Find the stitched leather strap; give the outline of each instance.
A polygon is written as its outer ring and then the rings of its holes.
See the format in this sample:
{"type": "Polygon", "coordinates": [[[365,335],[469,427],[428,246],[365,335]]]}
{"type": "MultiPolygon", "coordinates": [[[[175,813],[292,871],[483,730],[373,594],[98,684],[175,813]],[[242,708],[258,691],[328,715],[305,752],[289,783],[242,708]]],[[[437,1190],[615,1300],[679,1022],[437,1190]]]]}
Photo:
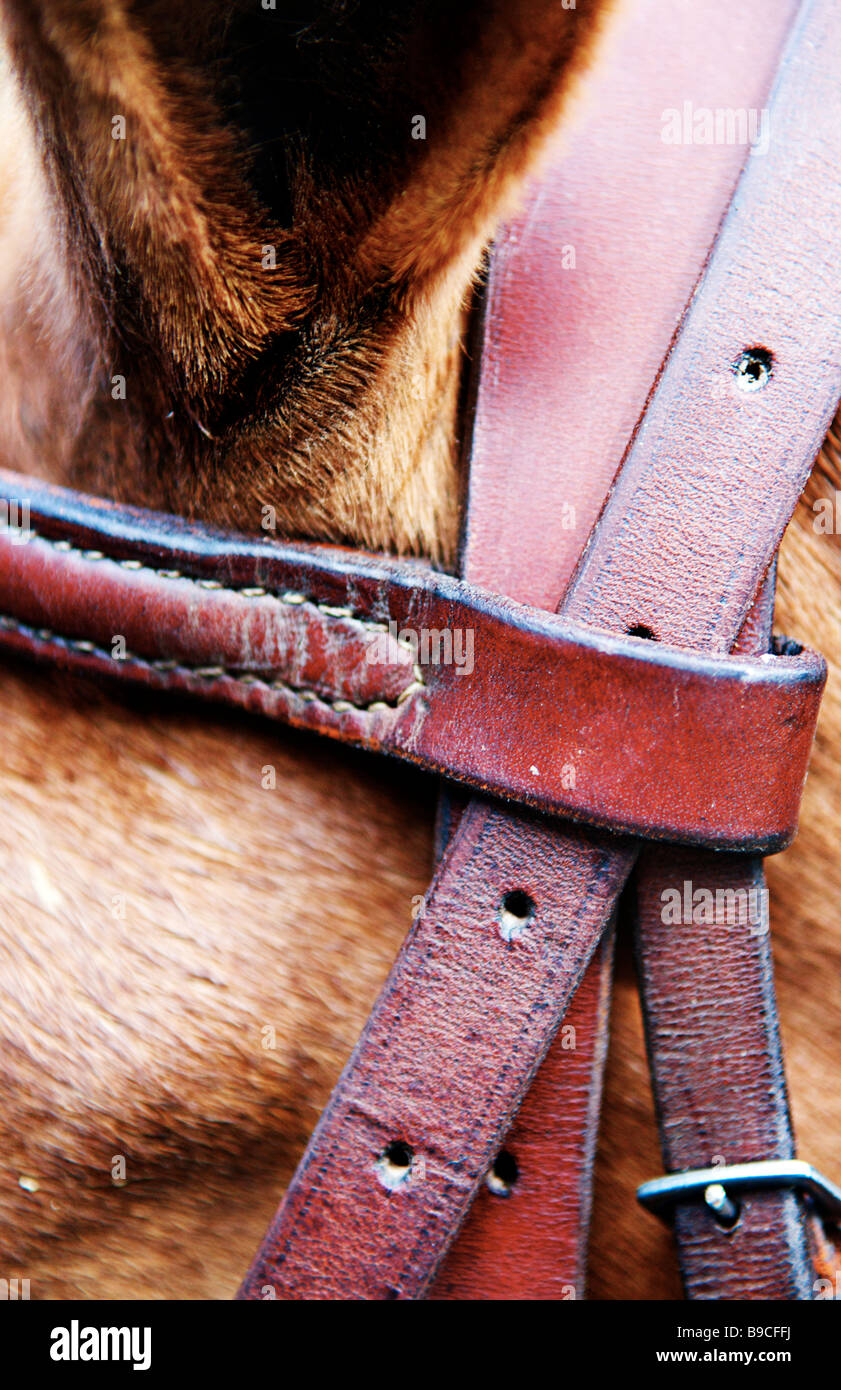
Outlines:
{"type": "Polygon", "coordinates": [[[0,481],[8,500],[29,505],[30,530],[0,527],[0,646],[81,668],[218,698],[372,749],[382,749],[497,795],[613,829],[731,847],[781,848],[793,836],[825,672],[824,662],[813,653],[762,660],[712,659],[571,626],[557,616],[506,601],[411,562],[398,562],[325,546],[281,545],[224,536],[174,518],[119,508],[4,473],[0,481]],[[675,781],[661,777],[656,748],[665,740],[675,781]],[[715,730],[725,722],[730,742],[724,747],[715,730]]]}
{"type": "MultiPolygon", "coordinates": [[[[465,814],[420,916],[318,1128],[245,1286],[246,1294],[268,1280],[285,1296],[417,1296],[425,1290],[554,1031],[636,854],[636,847],[580,830],[552,838],[539,867],[526,860],[508,819],[474,804],[465,814]],[[399,1139],[424,1163],[424,1181],[408,1185],[388,1205],[377,1199],[378,1148],[399,1139]],[[499,1010],[490,1020],[487,1000],[462,970],[461,936],[466,927],[449,908],[466,888],[476,906],[474,931],[481,944],[483,972],[496,987],[499,1010]],[[505,899],[515,886],[532,897],[533,914],[518,940],[506,932],[505,899]],[[496,862],[496,880],[474,882],[471,876],[482,840],[482,863],[496,862]],[[477,1115],[472,1099],[480,1072],[492,1079],[486,1106],[477,1115]]],[[[643,624],[659,638],[724,651],[733,643],[799,494],[841,391],[841,289],[833,275],[841,234],[839,189],[825,189],[826,169],[835,165],[832,58],[841,34],[841,18],[825,0],[810,6],[788,56],[771,115],[780,138],[763,161],[752,160],[624,469],[563,608],[587,622],[621,631],[643,624]],[[746,392],[757,358],[742,358],[749,348],[772,353],[766,390],[746,392]],[[809,362],[794,324],[803,318],[820,350],[809,362]],[[784,276],[796,287],[795,306],[777,290],[784,276]]]]}

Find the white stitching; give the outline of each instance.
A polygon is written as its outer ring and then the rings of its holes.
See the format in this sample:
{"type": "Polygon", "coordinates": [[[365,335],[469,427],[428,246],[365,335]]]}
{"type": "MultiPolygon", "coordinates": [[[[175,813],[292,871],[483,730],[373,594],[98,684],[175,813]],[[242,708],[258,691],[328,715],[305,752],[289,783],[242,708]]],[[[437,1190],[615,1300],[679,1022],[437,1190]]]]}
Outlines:
{"type": "MultiPolygon", "coordinates": [[[[47,629],[39,629],[36,634],[43,641],[56,641],[85,653],[97,653],[107,660],[129,660],[160,672],[176,672],[195,676],[201,679],[225,678],[242,685],[262,685],[270,689],[284,689],[306,700],[318,700],[339,712],[354,709],[364,712],[399,707],[419,689],[426,688],[423,672],[418,664],[413,665],[413,682],[392,702],[377,700],[367,705],[355,705],[345,700],[328,701],[313,690],[295,687],[281,681],[268,683],[253,675],[234,676],[224,667],[195,668],[178,664],[173,661],[148,661],[131,653],[122,658],[114,658],[92,643],[66,638],[47,629]]],[[[205,589],[254,598],[269,597],[287,606],[297,606],[308,603],[329,618],[351,620],[376,632],[389,632],[388,624],[360,616],[349,607],[339,607],[314,600],[297,591],[286,591],[281,594],[272,594],[262,587],[227,588],[218,581],[187,576],[180,571],[159,569],[135,559],[115,559],[98,550],[81,550],[66,539],[53,540],[29,526],[27,534],[63,553],[79,555],[88,562],[108,560],[128,570],[145,570],[165,579],[182,579],[205,589]]],[[[32,631],[17,620],[0,616],[0,626],[32,631]]],[[[14,529],[5,521],[0,520],[0,531],[14,529]]],[[[411,644],[398,639],[398,644],[406,650],[412,649],[411,644]]]]}
{"type": "Polygon", "coordinates": [[[116,657],[87,640],[67,638],[48,629],[35,629],[8,615],[0,614],[0,628],[25,635],[32,634],[40,641],[54,643],[86,655],[93,655],[119,666],[130,664],[164,674],[172,674],[209,681],[224,679],[237,686],[250,687],[258,686],[271,691],[281,691],[299,698],[306,703],[317,702],[339,713],[351,711],[366,713],[398,708],[418,691],[425,688],[424,682],[416,679],[392,702],[377,699],[367,704],[355,704],[345,699],[329,699],[316,690],[306,687],[296,687],[278,678],[268,681],[251,673],[237,676],[227,667],[191,667],[172,660],[149,660],[129,651],[122,657],[116,657]]]}
{"type": "MultiPolygon", "coordinates": [[[[189,576],[176,569],[160,569],[135,559],[116,559],[98,550],[82,550],[66,540],[55,540],[45,536],[30,525],[27,529],[27,535],[63,553],[79,555],[88,562],[105,560],[131,571],[146,570],[164,579],[181,579],[204,589],[238,595],[247,598],[269,597],[290,607],[308,603],[329,618],[351,620],[374,631],[389,632],[388,624],[358,615],[351,607],[340,607],[317,601],[302,593],[295,591],[285,591],[280,594],[273,594],[264,588],[256,587],[230,588],[215,580],[189,576]]],[[[0,531],[9,531],[17,529],[7,522],[0,520],[0,531]]],[[[412,650],[412,643],[398,640],[399,644],[407,650],[412,650]]]]}

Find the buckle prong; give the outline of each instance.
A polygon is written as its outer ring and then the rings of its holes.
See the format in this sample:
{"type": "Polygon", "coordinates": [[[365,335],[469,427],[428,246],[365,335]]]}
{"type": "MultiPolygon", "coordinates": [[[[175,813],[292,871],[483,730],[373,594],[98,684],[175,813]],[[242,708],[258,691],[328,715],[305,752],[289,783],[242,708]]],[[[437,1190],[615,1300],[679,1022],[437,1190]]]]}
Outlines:
{"type": "Polygon", "coordinates": [[[805,1193],[812,1199],[824,1216],[834,1222],[841,1222],[841,1189],[827,1179],[811,1165],[800,1159],[760,1161],[676,1172],[644,1183],[637,1189],[637,1199],[647,1209],[664,1218],[674,1205],[700,1199],[723,1221],[733,1221],[738,1214],[738,1208],[732,1200],[732,1194],[737,1191],[788,1188],[805,1193]]]}

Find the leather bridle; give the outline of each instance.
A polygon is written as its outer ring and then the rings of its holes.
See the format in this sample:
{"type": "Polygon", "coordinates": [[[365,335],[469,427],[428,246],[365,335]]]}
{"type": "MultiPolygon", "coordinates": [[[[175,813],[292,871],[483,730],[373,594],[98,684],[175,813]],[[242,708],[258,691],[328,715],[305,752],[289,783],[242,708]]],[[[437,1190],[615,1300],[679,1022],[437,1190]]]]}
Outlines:
{"type": "Polygon", "coordinates": [[[653,0],[624,22],[613,56],[594,75],[591,103],[494,249],[476,342],[460,579],[424,565],[330,546],[246,538],[0,473],[0,500],[28,506],[26,530],[0,528],[0,647],[65,666],[221,700],[376,751],[387,751],[443,776],[437,875],[242,1288],[242,1298],[581,1297],[591,1169],[605,1044],[613,916],[630,873],[641,989],[666,1172],[640,1198],[673,1219],[687,1294],[703,1298],[813,1298],[816,1261],[833,1256],[820,1220],[841,1215],[841,1193],[795,1157],[775,1009],[761,857],[792,840],[826,669],[817,654],[771,636],[776,551],[841,395],[841,167],[838,66],[841,18],[832,0],[787,5],[754,21],[755,46],[726,72],[734,106],[761,105],[779,59],[767,153],[747,159],[731,201],[745,148],[723,147],[703,172],[704,205],[678,151],[660,142],[656,152],[596,138],[618,128],[627,72],[655,111],[676,78],[715,67],[722,39],[676,53],[671,70],[644,40],[644,25],[669,6],[653,0]],[[645,298],[614,280],[611,296],[587,300],[588,287],[648,237],[645,298]],[[749,919],[685,914],[687,883],[728,904],[752,904],[749,919]],[[653,219],[668,197],[666,240],[680,232],[666,261],[653,219]],[[564,281],[563,240],[577,243],[576,278],[564,281]],[[470,634],[471,663],[455,660],[455,635],[470,634]],[[611,392],[592,386],[606,355],[611,392]],[[507,1254],[505,1290],[499,1288],[500,1251],[507,1254]],[[575,195],[603,187],[602,203],[575,195]]]}

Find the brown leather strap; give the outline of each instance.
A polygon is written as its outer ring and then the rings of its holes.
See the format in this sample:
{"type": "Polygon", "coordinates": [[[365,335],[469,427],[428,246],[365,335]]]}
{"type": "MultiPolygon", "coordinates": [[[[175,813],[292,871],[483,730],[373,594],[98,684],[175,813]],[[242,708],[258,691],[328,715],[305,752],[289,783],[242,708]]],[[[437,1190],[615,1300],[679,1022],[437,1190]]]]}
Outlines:
{"type": "MultiPolygon", "coordinates": [[[[700,852],[649,849],[642,856],[635,875],[638,965],[652,1077],[666,1171],[795,1156],[777,1020],[764,878],[760,861],[700,852]]],[[[738,1203],[738,1220],[722,1223],[700,1202],[677,1204],[673,1214],[682,1275],[689,1298],[809,1299],[815,1295],[809,1207],[791,1190],[753,1192],[738,1203]]],[[[770,634],[774,591],[769,583],[764,603],[758,606],[756,627],[743,634],[741,650],[761,651],[770,634]]],[[[827,38],[827,17],[814,12],[802,20],[808,36],[800,41],[816,45],[827,38]]],[[[796,132],[777,130],[777,138],[792,139],[796,132]]],[[[666,621],[665,636],[675,632],[666,621]]]]}
{"type": "Polygon", "coordinates": [[[776,0],[768,6],[736,5],[730,0],[635,0],[612,13],[610,34],[574,108],[558,130],[556,160],[494,249],[480,349],[482,359],[470,469],[471,506],[463,546],[464,577],[495,590],[500,555],[510,579],[504,592],[540,607],[555,609],[601,509],[715,239],[747,156],[746,143],[673,140],[668,119],[689,95],[703,112],[763,113],[799,0],[776,0]],[[527,469],[525,451],[540,463],[527,469]]]}
{"type": "MultiPolygon", "coordinates": [[[[556,1037],[504,1141],[504,1146],[476,1197],[426,1296],[432,1300],[575,1300],[584,1296],[593,1166],[608,1030],[614,934],[610,926],[571,1003],[561,1033],[556,1037]]],[[[442,795],[436,827],[437,859],[441,857],[469,801],[455,788],[442,795]]]]}
{"type": "MultiPolygon", "coordinates": [[[[671,0],[643,0],[614,17],[614,39],[588,76],[585,99],[565,121],[558,147],[515,218],[497,239],[491,256],[478,345],[473,348],[476,370],[463,562],[463,576],[538,606],[555,607],[603,504],[612,477],[714,238],[745,156],[744,145],[690,146],[664,143],[656,134],[677,90],[696,90],[712,108],[759,111],[765,104],[794,2],[764,11],[712,1],[677,11],[671,0]]],[[[504,1141],[502,1176],[483,1185],[430,1290],[430,1298],[578,1299],[583,1296],[592,1171],[608,1023],[612,935],[609,931],[573,998],[564,1022],[504,1141]]]]}
{"type": "Polygon", "coordinates": [[[226,536],[168,517],[111,506],[3,473],[0,488],[29,506],[30,530],[0,527],[0,646],[85,669],[222,699],[376,750],[384,750],[488,792],[617,830],[730,847],[779,848],[792,838],[825,674],[824,661],[812,652],[765,661],[713,659],[571,626],[556,616],[507,601],[412,562],[398,562],[326,546],[268,544],[226,536]],[[666,739],[675,781],[662,779],[653,749],[666,739]],[[731,733],[725,749],[714,730],[723,720],[731,733]],[[711,809],[710,786],[721,793],[711,809]]]}
{"type": "Polygon", "coordinates": [[[635,851],[594,831],[577,830],[559,836],[551,822],[524,818],[514,828],[503,811],[474,802],[466,811],[416,921],[352,1057],[326,1109],[241,1293],[260,1298],[267,1284],[281,1297],[402,1298],[422,1295],[509,1128],[515,1108],[539,1065],[633,862],[635,851]],[[398,1189],[388,1189],[390,1154],[412,1153],[412,1170],[398,1189]],[[521,893],[535,906],[527,922],[520,922],[521,893]]]}
{"type": "MultiPolygon", "coordinates": [[[[636,877],[638,963],[655,1097],[667,1171],[795,1155],[774,1000],[773,974],[761,862],[690,852],[647,850],[641,858],[636,877]],[[677,923],[673,898],[679,902],[677,923]]],[[[702,1203],[678,1205],[674,1217],[682,1273],[688,1296],[699,1298],[812,1298],[814,1277],[806,1210],[795,1193],[783,1190],[752,1194],[741,1202],[737,1224],[720,1224],[702,1203]]],[[[742,644],[743,649],[760,650],[770,631],[773,596],[770,588],[757,628],[742,644]]],[[[777,138],[792,138],[794,132],[776,131],[777,138]]],[[[667,624],[664,636],[676,630],[667,624]]],[[[818,41],[814,31],[806,42],[818,41]]]]}
{"type": "MultiPolygon", "coordinates": [[[[244,1288],[246,1294],[268,1281],[285,1296],[417,1296],[423,1292],[464,1214],[510,1118],[549,1043],[636,853],[635,847],[582,831],[552,837],[539,867],[525,857],[509,820],[474,804],[464,815],[431,893],[320,1124],[244,1288]],[[498,1013],[463,969],[462,935],[471,926],[450,909],[466,892],[475,904],[473,931],[481,946],[483,973],[495,985],[498,1013]],[[425,1176],[381,1200],[390,1144],[408,1145],[425,1176]],[[497,865],[494,880],[473,881],[479,845],[482,863],[497,865]],[[478,1115],[474,1104],[480,1072],[490,1080],[488,1097],[478,1115]],[[510,895],[514,890],[531,898],[530,912],[515,913],[510,895]],[[528,917],[516,939],[509,918],[528,917]]],[[[624,469],[563,608],[587,622],[621,631],[642,626],[658,638],[721,651],[732,645],[796,501],[841,391],[841,286],[832,278],[841,240],[840,189],[823,187],[836,136],[832,103],[825,100],[841,19],[824,0],[818,0],[789,55],[771,116],[786,139],[773,142],[765,160],[752,160],[624,469]],[[792,320],[798,315],[822,349],[808,365],[792,320]],[[776,291],[781,272],[797,287],[796,306],[776,291]],[[757,369],[771,352],[768,380],[757,369]],[[802,218],[800,245],[792,232],[802,218]]]]}
{"type": "MultiPolygon", "coordinates": [[[[638,971],[653,1087],[665,1167],[667,1172],[796,1156],[776,1012],[766,889],[761,860],[752,857],[652,848],[642,851],[633,880],[638,971]]],[[[738,1220],[722,1222],[701,1202],[677,1205],[672,1212],[682,1276],[688,1297],[706,1299],[810,1299],[815,1278],[806,1205],[793,1191],[757,1191],[740,1203],[738,1220]]],[[[774,596],[773,573],[766,583],[737,644],[741,650],[759,652],[770,642],[774,596]]]]}
{"type": "MultiPolygon", "coordinates": [[[[761,861],[748,857],[670,849],[666,854],[652,848],[642,856],[636,890],[638,959],[650,1060],[666,1171],[795,1156],[775,1008],[771,954],[761,861]]],[[[722,1225],[701,1201],[675,1207],[674,1218],[682,1275],[688,1296],[695,1298],[807,1299],[813,1296],[814,1272],[802,1199],[791,1191],[756,1192],[744,1197],[736,1226],[722,1225]]]]}
{"type": "Polygon", "coordinates": [[[584,1297],[593,1166],[608,1030],[614,931],[608,929],[570,1004],[564,1022],[503,1141],[502,1160],[497,1159],[490,1181],[481,1186],[454,1244],[450,1248],[427,1296],[432,1299],[574,1300],[584,1297]],[[510,1187],[505,1186],[506,1173],[515,1175],[510,1187]]]}
{"type": "Polygon", "coordinates": [[[837,249],[841,178],[833,176],[839,164],[836,46],[841,36],[841,12],[827,0],[810,0],[796,24],[770,104],[771,143],[766,155],[750,159],[712,256],[581,569],[562,609],[566,615],[624,632],[644,628],[660,641],[717,652],[730,648],[753,599],[759,578],[768,569],[838,403],[841,354],[841,285],[837,249]]]}

